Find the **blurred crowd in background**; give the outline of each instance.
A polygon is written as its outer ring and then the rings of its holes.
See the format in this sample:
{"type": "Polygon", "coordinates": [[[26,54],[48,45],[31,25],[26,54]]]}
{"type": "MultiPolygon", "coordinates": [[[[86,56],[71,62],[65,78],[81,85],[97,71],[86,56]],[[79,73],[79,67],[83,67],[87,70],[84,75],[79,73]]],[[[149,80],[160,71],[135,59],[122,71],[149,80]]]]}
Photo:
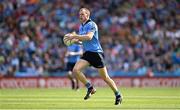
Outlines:
{"type": "Polygon", "coordinates": [[[167,74],[171,76],[177,75],[180,76],[180,5],[179,0],[92,0],[18,0],[0,0],[0,77],[13,76],[17,77],[20,76],[51,76],[55,73],[60,75],[65,70],[66,60],[65,53],[67,48],[62,41],[64,34],[74,31],[78,32],[78,29],[80,24],[78,18],[78,12],[81,7],[88,7],[91,11],[91,19],[97,23],[99,28],[100,40],[104,50],[106,62],[111,76],[120,76],[127,75],[131,76],[142,75],[142,76],[147,75],[154,76],[159,73],[163,76],[167,74]]]}

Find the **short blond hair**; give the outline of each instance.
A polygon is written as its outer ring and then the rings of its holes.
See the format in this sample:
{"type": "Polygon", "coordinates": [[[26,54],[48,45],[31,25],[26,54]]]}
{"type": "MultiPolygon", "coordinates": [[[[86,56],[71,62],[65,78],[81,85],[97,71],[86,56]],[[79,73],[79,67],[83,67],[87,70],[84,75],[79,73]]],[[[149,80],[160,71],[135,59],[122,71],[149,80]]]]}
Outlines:
{"type": "Polygon", "coordinates": [[[81,8],[80,11],[85,10],[86,13],[89,17],[90,15],[90,10],[86,8],[81,8]]]}

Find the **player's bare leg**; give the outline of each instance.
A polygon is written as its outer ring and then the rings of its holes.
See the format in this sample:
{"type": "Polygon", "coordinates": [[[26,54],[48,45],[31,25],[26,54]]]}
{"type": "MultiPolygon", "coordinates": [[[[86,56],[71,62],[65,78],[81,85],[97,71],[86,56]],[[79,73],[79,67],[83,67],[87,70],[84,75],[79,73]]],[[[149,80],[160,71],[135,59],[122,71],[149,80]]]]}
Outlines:
{"type": "Polygon", "coordinates": [[[90,95],[94,94],[96,91],[94,87],[92,85],[87,79],[83,73],[81,71],[88,66],[89,66],[89,63],[87,61],[80,59],[75,65],[73,69],[73,72],[75,75],[87,88],[88,89],[87,92],[86,96],[84,98],[85,101],[86,99],[90,98],[90,95]]]}
{"type": "Polygon", "coordinates": [[[80,59],[75,65],[73,69],[73,72],[78,79],[85,85],[88,81],[84,74],[81,72],[84,68],[86,68],[89,64],[87,61],[83,60],[80,59]]]}
{"type": "Polygon", "coordinates": [[[118,90],[116,84],[114,82],[109,76],[107,72],[107,71],[106,67],[102,67],[104,68],[99,68],[98,71],[100,75],[106,83],[110,86],[113,91],[115,95],[115,105],[117,105],[121,103],[122,102],[122,98],[119,91],[118,90]]]}
{"type": "Polygon", "coordinates": [[[68,77],[71,81],[72,90],[73,89],[75,89],[75,84],[76,82],[75,77],[74,79],[71,71],[68,72],[68,77]]]}
{"type": "Polygon", "coordinates": [[[78,90],[79,88],[79,81],[75,76],[75,83],[76,81],[75,89],[78,90]]]}

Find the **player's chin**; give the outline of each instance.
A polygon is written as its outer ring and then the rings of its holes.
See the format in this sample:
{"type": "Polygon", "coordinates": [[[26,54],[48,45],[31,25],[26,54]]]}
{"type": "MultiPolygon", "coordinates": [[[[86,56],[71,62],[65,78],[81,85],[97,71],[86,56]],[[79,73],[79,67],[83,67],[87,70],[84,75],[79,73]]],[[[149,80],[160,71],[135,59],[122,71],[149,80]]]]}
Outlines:
{"type": "Polygon", "coordinates": [[[81,18],[80,17],[80,21],[82,24],[84,20],[81,18]]]}

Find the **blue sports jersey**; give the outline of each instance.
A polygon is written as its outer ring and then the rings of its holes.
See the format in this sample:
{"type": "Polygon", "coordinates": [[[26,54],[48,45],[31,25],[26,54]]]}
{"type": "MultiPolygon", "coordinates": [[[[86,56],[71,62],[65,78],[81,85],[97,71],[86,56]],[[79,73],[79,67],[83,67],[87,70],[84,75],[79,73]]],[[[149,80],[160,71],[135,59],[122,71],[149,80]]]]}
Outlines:
{"type": "Polygon", "coordinates": [[[98,33],[98,28],[96,24],[96,23],[91,20],[88,20],[86,23],[81,25],[79,29],[79,34],[82,35],[87,34],[89,32],[93,32],[94,34],[92,39],[87,41],[83,41],[82,43],[84,51],[99,52],[103,52],[102,48],[99,42],[98,33]]]}
{"type": "MultiPolygon", "coordinates": [[[[81,51],[81,47],[78,45],[74,44],[72,45],[67,47],[68,50],[66,51],[73,52],[80,52],[81,51]]],[[[66,58],[68,58],[68,62],[72,63],[76,63],[80,58],[80,55],[75,55],[71,56],[71,55],[66,58]]]]}

